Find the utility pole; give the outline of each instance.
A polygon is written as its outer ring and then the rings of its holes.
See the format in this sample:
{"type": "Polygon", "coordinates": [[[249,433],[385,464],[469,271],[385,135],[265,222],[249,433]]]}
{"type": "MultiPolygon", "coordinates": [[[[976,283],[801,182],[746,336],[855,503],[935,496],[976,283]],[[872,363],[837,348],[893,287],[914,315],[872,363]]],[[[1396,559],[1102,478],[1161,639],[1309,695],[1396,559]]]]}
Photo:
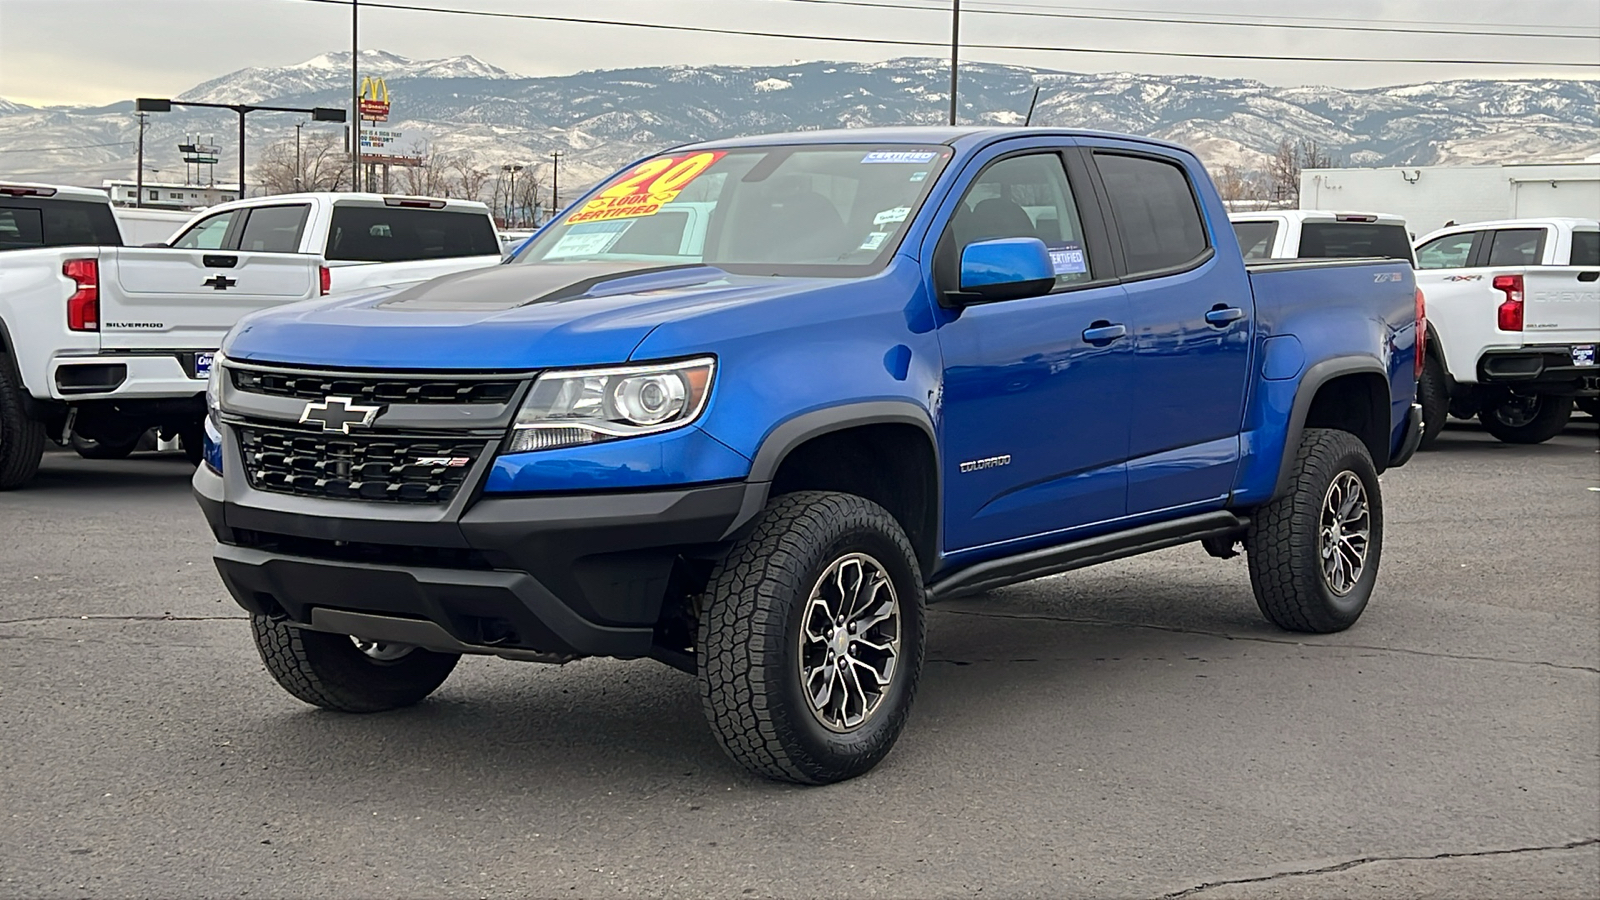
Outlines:
{"type": "Polygon", "coordinates": [[[296,135],[295,144],[295,166],[294,185],[297,192],[302,190],[302,170],[303,168],[301,146],[301,131],[306,122],[300,122],[295,124],[296,135]]]}
{"type": "Polygon", "coordinates": [[[949,125],[953,126],[957,124],[957,111],[959,40],[960,0],[953,0],[952,17],[950,79],[950,92],[949,125]]]}
{"type": "Polygon", "coordinates": [[[144,200],[143,178],[144,166],[144,143],[146,124],[148,114],[144,112],[138,112],[139,125],[137,155],[136,190],[136,208],[142,208],[144,200]]]}
{"type": "Polygon", "coordinates": [[[551,155],[553,160],[552,179],[552,202],[550,214],[552,218],[560,212],[558,187],[559,181],[559,163],[561,154],[560,151],[553,151],[551,155]]]}
{"type": "Polygon", "coordinates": [[[246,152],[246,114],[248,110],[244,106],[235,107],[238,113],[239,121],[239,178],[238,183],[240,200],[247,199],[247,190],[245,180],[246,152]]]}
{"type": "Polygon", "coordinates": [[[360,88],[358,58],[359,49],[358,34],[358,16],[359,0],[351,0],[352,12],[352,58],[351,69],[352,79],[351,134],[352,192],[361,191],[360,134],[360,88]]]}

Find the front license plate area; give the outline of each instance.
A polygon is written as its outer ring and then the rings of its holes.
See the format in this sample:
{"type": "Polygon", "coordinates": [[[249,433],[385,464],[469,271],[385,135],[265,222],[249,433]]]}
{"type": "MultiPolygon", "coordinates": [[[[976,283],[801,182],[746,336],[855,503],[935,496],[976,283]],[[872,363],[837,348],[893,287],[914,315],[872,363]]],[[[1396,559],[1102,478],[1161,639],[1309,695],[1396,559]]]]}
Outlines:
{"type": "Polygon", "coordinates": [[[1571,358],[1574,366],[1585,367],[1591,367],[1596,365],[1596,345],[1590,344],[1588,345],[1576,345],[1571,348],[1571,358]]]}

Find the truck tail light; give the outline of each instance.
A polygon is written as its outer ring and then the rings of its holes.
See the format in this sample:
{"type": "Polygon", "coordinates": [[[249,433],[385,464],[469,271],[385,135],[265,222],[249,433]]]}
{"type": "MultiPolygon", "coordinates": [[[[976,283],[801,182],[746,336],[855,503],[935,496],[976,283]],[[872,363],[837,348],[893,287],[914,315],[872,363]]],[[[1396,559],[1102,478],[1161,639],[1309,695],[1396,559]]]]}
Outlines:
{"type": "Polygon", "coordinates": [[[72,259],[64,261],[62,269],[63,275],[73,280],[76,289],[67,302],[68,329],[72,331],[100,331],[98,279],[98,263],[96,259],[85,259],[72,259]]]}
{"type": "Polygon", "coordinates": [[[331,269],[327,266],[319,266],[318,270],[319,276],[319,284],[320,294],[325,296],[330,293],[331,283],[331,269]]]}
{"type": "Polygon", "coordinates": [[[1415,379],[1420,380],[1425,366],[1425,359],[1427,340],[1427,323],[1424,294],[1419,287],[1415,292],[1415,309],[1416,331],[1414,368],[1415,379]]]}
{"type": "Polygon", "coordinates": [[[1506,299],[1498,306],[1497,323],[1500,331],[1521,332],[1524,328],[1524,282],[1522,274],[1495,276],[1492,283],[1493,288],[1504,293],[1506,299]]]}

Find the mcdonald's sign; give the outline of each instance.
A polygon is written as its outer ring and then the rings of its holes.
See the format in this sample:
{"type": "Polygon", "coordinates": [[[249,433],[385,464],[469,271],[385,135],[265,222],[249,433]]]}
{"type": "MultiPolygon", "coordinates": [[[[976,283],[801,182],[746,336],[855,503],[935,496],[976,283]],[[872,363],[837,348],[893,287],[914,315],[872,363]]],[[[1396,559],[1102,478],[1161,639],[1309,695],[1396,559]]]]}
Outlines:
{"type": "Polygon", "coordinates": [[[386,83],[382,77],[362,77],[359,94],[359,117],[364,120],[375,122],[386,122],[390,109],[390,99],[386,83]]]}

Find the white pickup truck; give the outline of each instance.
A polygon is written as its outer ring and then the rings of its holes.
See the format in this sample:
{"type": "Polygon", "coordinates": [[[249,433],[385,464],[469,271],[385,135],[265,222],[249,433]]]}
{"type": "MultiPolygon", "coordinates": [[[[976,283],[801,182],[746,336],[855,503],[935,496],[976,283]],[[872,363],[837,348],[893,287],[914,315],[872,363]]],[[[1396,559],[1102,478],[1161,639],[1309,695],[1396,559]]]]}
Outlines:
{"type": "Polygon", "coordinates": [[[45,185],[0,184],[0,490],[18,487],[34,475],[47,437],[66,443],[76,434],[95,443],[97,457],[124,455],[152,428],[184,438],[185,451],[198,460],[206,381],[212,356],[228,329],[247,312],[337,292],[413,282],[501,262],[500,247],[488,208],[477,202],[368,194],[318,193],[270,196],[218,205],[199,214],[164,247],[124,247],[104,192],[45,185]]]}
{"type": "Polygon", "coordinates": [[[1540,443],[1564,429],[1574,403],[1591,415],[1600,415],[1600,367],[1595,356],[1600,345],[1600,223],[1596,219],[1552,218],[1481,222],[1450,227],[1423,236],[1416,244],[1416,282],[1424,294],[1429,328],[1427,358],[1418,392],[1424,415],[1423,448],[1431,445],[1442,429],[1447,413],[1465,419],[1476,415],[1491,434],[1508,443],[1540,443]]]}
{"type": "Polygon", "coordinates": [[[1413,261],[1411,241],[1405,220],[1401,217],[1383,213],[1307,210],[1274,210],[1231,213],[1230,220],[1246,261],[1303,258],[1355,258],[1378,257],[1413,261]]]}

